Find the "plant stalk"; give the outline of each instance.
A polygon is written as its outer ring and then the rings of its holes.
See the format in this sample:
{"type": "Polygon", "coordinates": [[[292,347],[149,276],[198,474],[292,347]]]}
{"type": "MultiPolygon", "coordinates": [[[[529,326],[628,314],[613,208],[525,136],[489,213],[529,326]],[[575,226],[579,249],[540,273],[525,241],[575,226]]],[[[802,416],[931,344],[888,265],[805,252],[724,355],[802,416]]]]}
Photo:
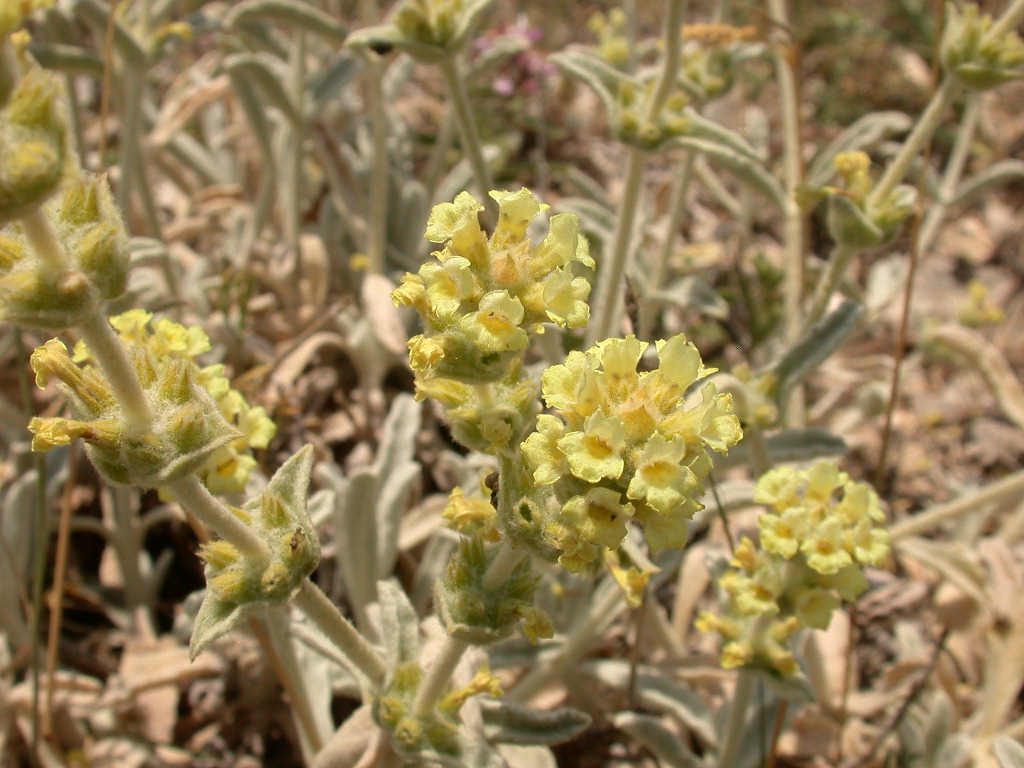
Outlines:
{"type": "Polygon", "coordinates": [[[942,81],[910,134],[865,201],[865,208],[869,213],[885,205],[894,188],[904,180],[913,162],[924,149],[941,122],[947,109],[961,90],[954,78],[946,76],[942,81]]]}
{"type": "Polygon", "coordinates": [[[337,648],[341,650],[347,660],[370,681],[374,688],[378,688],[383,684],[388,671],[379,654],[340,612],[337,607],[315,583],[307,578],[294,599],[294,604],[308,616],[337,648]]]}
{"type": "Polygon", "coordinates": [[[413,704],[413,713],[415,717],[424,718],[432,714],[441,698],[447,690],[455,670],[464,653],[469,647],[469,643],[448,634],[444,640],[442,647],[427,672],[426,676],[421,683],[413,704]]]}
{"type": "Polygon", "coordinates": [[[487,194],[494,188],[491,172],[484,155],[482,143],[468,95],[468,91],[456,53],[441,60],[438,64],[455,111],[456,122],[464,151],[468,158],[485,210],[486,218],[493,222],[497,222],[497,203],[487,194]]]}
{"type": "Polygon", "coordinates": [[[592,304],[593,310],[586,334],[586,347],[592,346],[596,341],[619,335],[623,311],[622,288],[631,250],[630,246],[636,224],[643,182],[646,153],[638,148],[629,146],[624,177],[624,186],[612,245],[606,258],[601,259],[597,271],[597,286],[592,304]]]}
{"type": "Polygon", "coordinates": [[[736,686],[729,710],[729,718],[721,742],[721,747],[716,764],[718,768],[733,768],[736,764],[743,738],[744,731],[746,727],[747,714],[754,689],[756,680],[755,672],[745,669],[740,669],[737,676],[736,686]]]}

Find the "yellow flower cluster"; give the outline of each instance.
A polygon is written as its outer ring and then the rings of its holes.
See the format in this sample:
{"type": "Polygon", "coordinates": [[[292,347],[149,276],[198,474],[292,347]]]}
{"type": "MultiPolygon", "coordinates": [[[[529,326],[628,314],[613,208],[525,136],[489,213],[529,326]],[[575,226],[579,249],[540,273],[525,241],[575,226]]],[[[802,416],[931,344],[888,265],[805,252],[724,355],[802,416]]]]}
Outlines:
{"type": "MultiPolygon", "coordinates": [[[[216,449],[197,472],[212,492],[242,491],[256,462],[250,449],[267,448],[277,429],[261,406],[251,407],[241,393],[231,387],[230,382],[224,375],[224,365],[198,366],[194,360],[211,349],[209,339],[203,330],[197,327],[186,327],[165,318],[152,322],[152,314],[141,309],[133,309],[111,318],[111,323],[127,345],[142,348],[149,352],[159,371],[173,360],[185,360],[193,363],[193,375],[197,384],[208,390],[226,421],[243,435],[216,449]]],[[[80,341],[74,349],[73,362],[81,363],[90,360],[89,349],[80,341]]]]}
{"type": "Polygon", "coordinates": [[[689,387],[712,371],[703,366],[699,353],[683,335],[656,343],[660,361],[658,369],[641,373],[636,369],[648,344],[633,337],[604,340],[585,353],[571,352],[563,364],[546,369],[542,379],[545,403],[556,412],[539,416],[536,431],[522,444],[543,509],[555,508],[558,512],[537,523],[545,543],[560,553],[558,560],[566,569],[575,572],[597,559],[602,547],[616,548],[626,534],[626,522],[632,518],[642,523],[649,546],[656,550],[685,545],[688,519],[702,506],[698,500],[711,467],[708,448],[723,453],[740,440],[741,431],[728,394],[718,394],[711,382],[702,386],[693,405],[684,399],[689,387]]]}
{"type": "Polygon", "coordinates": [[[782,644],[800,627],[825,629],[841,600],[854,601],[867,587],[862,568],[882,565],[889,554],[889,535],[881,525],[886,520],[876,493],[866,484],[854,482],[832,462],[825,460],[803,471],[785,467],[765,472],[756,486],[754,499],[771,510],[759,517],[760,550],[747,537],[740,541],[730,567],[718,580],[727,597],[724,617],[703,613],[697,623],[699,629],[720,633],[727,641],[722,652],[723,667],[762,666],[784,675],[796,672],[796,661],[782,644]]]}
{"type": "Polygon", "coordinates": [[[538,214],[547,209],[528,189],[513,192],[490,192],[499,205],[499,221],[490,239],[482,232],[477,215],[484,207],[468,193],[463,192],[452,202],[434,206],[425,232],[428,240],[446,245],[434,254],[439,261],[424,264],[416,276],[408,272],[392,295],[395,304],[413,306],[422,316],[428,332],[410,339],[410,357],[422,397],[424,383],[436,377],[475,384],[496,382],[506,377],[527,346],[529,334],[542,332],[544,322],[572,328],[584,326],[590,317],[586,299],[591,287],[585,278],[572,276],[572,262],[595,267],[575,214],[557,214],[550,218],[549,234],[536,246],[527,237],[527,227],[538,214]]]}

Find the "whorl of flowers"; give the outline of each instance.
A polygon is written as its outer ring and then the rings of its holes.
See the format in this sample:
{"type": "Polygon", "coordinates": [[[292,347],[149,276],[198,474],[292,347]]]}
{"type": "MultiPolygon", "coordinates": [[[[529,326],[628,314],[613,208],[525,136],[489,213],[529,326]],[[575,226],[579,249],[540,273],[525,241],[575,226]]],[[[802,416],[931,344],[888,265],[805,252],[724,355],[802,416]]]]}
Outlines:
{"type": "MultiPolygon", "coordinates": [[[[153,314],[136,308],[109,319],[126,345],[147,350],[158,372],[176,359],[191,362],[194,381],[209,392],[227,423],[239,431],[242,435],[213,451],[197,472],[211,491],[220,493],[243,490],[250,474],[257,463],[251,452],[255,448],[267,448],[277,428],[261,406],[251,407],[240,392],[232,388],[221,364],[201,367],[195,362],[197,357],[211,350],[209,338],[200,327],[186,327],[165,318],[152,321],[153,314]]],[[[77,363],[87,362],[91,356],[87,346],[79,341],[74,350],[73,360],[77,363]]]]}
{"type": "Polygon", "coordinates": [[[556,510],[529,522],[546,545],[558,553],[558,560],[567,570],[578,571],[598,557],[601,547],[616,548],[626,534],[626,521],[636,518],[643,526],[647,541],[654,550],[685,545],[688,521],[702,505],[698,500],[711,467],[708,449],[724,453],[741,439],[740,425],[731,408],[731,394],[718,394],[712,382],[701,387],[694,403],[686,401],[686,393],[697,381],[714,371],[705,368],[695,347],[681,334],[669,340],[656,342],[660,360],[657,370],[638,372],[637,366],[648,344],[633,337],[604,340],[585,353],[571,351],[564,364],[548,368],[542,377],[544,401],[555,413],[539,416],[536,430],[522,445],[537,493],[537,510],[556,510]]]}
{"type": "Polygon", "coordinates": [[[727,641],[721,654],[724,667],[762,666],[784,675],[796,672],[796,660],[781,644],[800,627],[825,629],[841,600],[853,601],[868,587],[862,569],[883,564],[889,553],[889,535],[882,525],[886,519],[876,493],[867,484],[854,482],[832,462],[825,460],[804,471],[782,466],[763,474],[756,487],[754,499],[770,509],[759,518],[760,550],[747,538],[742,539],[727,570],[718,581],[727,598],[723,617],[704,612],[697,623],[699,628],[721,634],[727,641]]]}
{"type": "Polygon", "coordinates": [[[463,192],[452,202],[435,206],[427,223],[426,238],[446,245],[434,254],[439,261],[424,263],[416,276],[408,272],[392,295],[393,302],[414,307],[422,316],[427,332],[410,340],[410,358],[421,397],[424,383],[435,377],[475,384],[496,382],[507,376],[527,346],[529,334],[542,332],[544,322],[572,328],[584,326],[589,318],[587,299],[591,287],[585,278],[572,276],[572,262],[594,267],[576,215],[558,214],[550,218],[548,235],[536,246],[526,237],[530,221],[547,208],[527,189],[516,192],[490,192],[499,205],[499,221],[489,240],[479,225],[478,214],[484,208],[469,193],[463,192]]]}

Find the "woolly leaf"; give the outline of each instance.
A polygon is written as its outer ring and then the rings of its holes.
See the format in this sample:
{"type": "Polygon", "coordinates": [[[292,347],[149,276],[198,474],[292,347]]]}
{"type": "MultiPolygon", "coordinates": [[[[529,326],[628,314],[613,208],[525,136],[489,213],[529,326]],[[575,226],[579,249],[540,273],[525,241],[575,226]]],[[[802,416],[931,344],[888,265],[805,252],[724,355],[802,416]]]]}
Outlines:
{"type": "Polygon", "coordinates": [[[548,746],[568,741],[581,733],[590,725],[591,719],[586,713],[570,708],[561,708],[556,710],[541,712],[513,704],[497,701],[481,700],[483,719],[490,740],[495,742],[525,745],[543,745],[548,746]]]}
{"type": "Polygon", "coordinates": [[[775,397],[777,403],[785,403],[791,388],[804,379],[808,374],[842,345],[852,333],[863,312],[863,306],[853,301],[845,301],[840,306],[813,326],[772,366],[771,373],[775,376],[777,383],[775,397]]]}

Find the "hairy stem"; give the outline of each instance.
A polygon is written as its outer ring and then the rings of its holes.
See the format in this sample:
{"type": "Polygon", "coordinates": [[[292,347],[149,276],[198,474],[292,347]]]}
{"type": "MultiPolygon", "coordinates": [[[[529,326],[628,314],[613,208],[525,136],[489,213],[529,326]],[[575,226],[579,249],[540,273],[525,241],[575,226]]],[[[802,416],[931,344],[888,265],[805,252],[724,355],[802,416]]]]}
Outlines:
{"type": "Polygon", "coordinates": [[[365,676],[375,688],[379,688],[383,683],[387,674],[387,669],[379,654],[340,612],[338,608],[316,584],[307,578],[294,599],[294,604],[308,616],[355,668],[365,676]]]}
{"type": "Polygon", "coordinates": [[[636,224],[641,194],[646,153],[639,148],[629,147],[624,177],[624,184],[613,241],[607,255],[599,261],[597,272],[597,286],[592,303],[593,311],[586,335],[586,346],[592,346],[596,341],[619,335],[623,312],[622,289],[631,249],[630,247],[636,224]]]}
{"type": "Polygon", "coordinates": [[[729,710],[729,718],[721,742],[721,747],[716,764],[718,768],[732,768],[736,763],[743,738],[744,730],[746,726],[746,718],[756,681],[755,673],[749,670],[741,669],[738,673],[736,686],[729,710]]]}
{"type": "Polygon", "coordinates": [[[369,261],[369,271],[378,274],[383,272],[386,253],[386,237],[388,217],[388,198],[389,172],[387,115],[383,87],[384,67],[378,57],[366,57],[366,92],[370,108],[373,149],[370,181],[366,254],[369,261]]]}
{"type": "Polygon", "coordinates": [[[945,115],[947,109],[961,89],[952,77],[948,76],[943,79],[911,133],[907,138],[897,155],[887,168],[867,198],[865,207],[869,213],[884,205],[895,187],[904,180],[913,162],[923,150],[932,137],[945,115]]]}
{"type": "Polygon", "coordinates": [[[413,712],[416,717],[423,718],[433,713],[438,702],[447,690],[454,672],[465,651],[469,648],[469,643],[450,635],[445,638],[441,649],[428,670],[426,676],[421,683],[413,704],[413,712]]]}
{"type": "Polygon", "coordinates": [[[246,559],[257,566],[268,561],[269,553],[265,542],[224,504],[211,493],[195,474],[167,484],[166,488],[173,496],[209,529],[238,549],[246,559]]]}
{"type": "Polygon", "coordinates": [[[446,87],[454,108],[456,122],[464,151],[467,156],[486,211],[487,218],[492,222],[497,222],[497,210],[496,203],[487,193],[494,188],[490,169],[485,159],[482,143],[469,99],[466,85],[461,66],[455,54],[441,60],[438,65],[445,81],[446,87]]]}

